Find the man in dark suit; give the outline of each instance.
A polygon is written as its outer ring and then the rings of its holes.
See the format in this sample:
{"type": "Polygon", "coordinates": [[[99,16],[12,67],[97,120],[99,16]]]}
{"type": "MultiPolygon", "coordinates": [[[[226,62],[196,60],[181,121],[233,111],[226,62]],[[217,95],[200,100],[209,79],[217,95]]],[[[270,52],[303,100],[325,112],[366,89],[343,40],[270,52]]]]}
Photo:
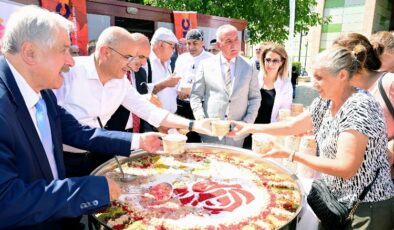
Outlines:
{"type": "MultiPolygon", "coordinates": [[[[60,229],[62,219],[92,213],[109,205],[111,200],[116,199],[120,194],[120,187],[111,179],[101,176],[90,176],[70,178],[65,178],[65,171],[63,162],[62,143],[97,152],[115,152],[125,156],[130,154],[132,139],[132,134],[123,132],[114,132],[82,126],[76,119],[57,104],[56,98],[50,89],[59,88],[63,82],[62,72],[66,71],[75,63],[69,52],[70,45],[69,30],[72,24],[61,16],[39,8],[35,6],[27,6],[12,15],[9,20],[3,39],[3,47],[4,58],[0,58],[0,204],[2,211],[0,217],[0,229],[9,228],[32,229],[60,229]]],[[[141,135],[139,142],[139,148],[156,151],[160,146],[159,134],[152,133],[145,136],[141,135]]]]}

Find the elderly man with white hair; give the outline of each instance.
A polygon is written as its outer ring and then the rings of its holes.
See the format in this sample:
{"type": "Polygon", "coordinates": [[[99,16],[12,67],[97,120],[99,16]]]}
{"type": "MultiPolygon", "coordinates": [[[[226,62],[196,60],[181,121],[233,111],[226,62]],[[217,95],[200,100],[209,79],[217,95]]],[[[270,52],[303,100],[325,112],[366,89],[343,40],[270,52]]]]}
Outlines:
{"type": "MultiPolygon", "coordinates": [[[[110,205],[110,201],[118,198],[121,192],[120,187],[112,180],[103,176],[91,176],[66,178],[62,148],[63,143],[80,148],[98,152],[115,153],[125,156],[130,155],[131,143],[134,138],[132,134],[123,132],[113,132],[81,125],[76,119],[61,107],[57,105],[56,98],[50,89],[61,87],[64,79],[61,72],[66,71],[75,63],[69,51],[70,47],[69,30],[72,24],[67,20],[59,15],[35,6],[25,6],[15,13],[9,19],[4,36],[2,49],[5,57],[0,59],[0,195],[0,204],[2,211],[0,217],[0,229],[60,229],[64,218],[93,213],[110,205]]],[[[154,148],[160,148],[159,134],[151,135],[152,140],[149,144],[154,148]]]]}
{"type": "MultiPolygon", "coordinates": [[[[126,73],[131,69],[131,63],[137,59],[145,64],[149,50],[149,42],[145,35],[137,33],[130,34],[126,29],[113,26],[104,30],[98,38],[94,55],[75,58],[75,66],[71,68],[69,72],[64,74],[65,78],[64,86],[54,91],[59,104],[78,119],[82,124],[94,127],[104,127],[121,104],[128,110],[156,127],[160,126],[193,130],[198,132],[209,133],[209,129],[202,127],[209,125],[209,121],[199,121],[195,123],[191,120],[174,115],[163,109],[156,107],[143,96],[139,94],[126,77],[126,73]]],[[[64,145],[66,170],[69,176],[79,176],[88,174],[99,165],[110,159],[110,155],[94,153],[64,145]]],[[[150,143],[153,133],[133,134],[132,150],[141,148],[149,152],[156,151],[150,143]]]]}
{"type": "MultiPolygon", "coordinates": [[[[196,119],[211,118],[218,118],[222,120],[233,120],[244,121],[251,124],[255,121],[260,105],[261,98],[258,81],[254,69],[248,61],[239,55],[240,45],[237,29],[231,25],[223,25],[217,29],[217,44],[222,53],[201,61],[197,72],[190,99],[191,108],[196,119]]],[[[218,143],[240,147],[243,145],[244,137],[234,139],[230,137],[226,137],[221,140],[217,137],[203,135],[201,141],[211,143],[218,143]]]]}
{"type": "Polygon", "coordinates": [[[173,32],[167,28],[159,27],[155,32],[151,40],[151,53],[149,57],[152,75],[152,82],[148,84],[149,91],[158,96],[163,108],[171,112],[171,113],[175,113],[177,109],[177,105],[176,101],[177,95],[177,91],[176,87],[181,77],[174,74],[172,72],[170,65],[171,60],[170,59],[174,51],[175,46],[178,41],[173,32]]]}

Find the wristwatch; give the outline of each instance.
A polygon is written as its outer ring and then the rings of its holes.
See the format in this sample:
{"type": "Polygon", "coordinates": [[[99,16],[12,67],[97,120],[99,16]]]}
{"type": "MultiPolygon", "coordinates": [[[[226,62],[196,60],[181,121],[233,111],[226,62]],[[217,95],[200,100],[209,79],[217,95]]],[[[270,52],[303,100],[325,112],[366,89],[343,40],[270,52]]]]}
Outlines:
{"type": "Polygon", "coordinates": [[[193,130],[194,120],[191,120],[189,121],[188,130],[191,131],[193,130]]]}

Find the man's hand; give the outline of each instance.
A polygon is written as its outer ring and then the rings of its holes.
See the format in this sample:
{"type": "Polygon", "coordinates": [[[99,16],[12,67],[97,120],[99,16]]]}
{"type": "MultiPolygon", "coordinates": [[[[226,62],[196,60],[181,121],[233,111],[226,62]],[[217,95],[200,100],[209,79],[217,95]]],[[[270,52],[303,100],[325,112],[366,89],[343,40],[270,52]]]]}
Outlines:
{"type": "Polygon", "coordinates": [[[173,87],[177,85],[178,83],[182,78],[182,77],[174,75],[169,75],[168,77],[156,83],[152,92],[154,94],[155,94],[168,87],[173,87]]]}
{"type": "Polygon", "coordinates": [[[193,131],[203,134],[212,136],[211,125],[212,118],[205,118],[205,119],[195,120],[194,123],[193,127],[193,131]]]}
{"type": "Polygon", "coordinates": [[[174,74],[173,74],[171,75],[170,75],[166,78],[164,82],[165,82],[165,86],[168,87],[173,87],[177,85],[178,83],[178,82],[183,78],[174,74]]]}
{"type": "Polygon", "coordinates": [[[117,200],[121,194],[121,189],[120,187],[115,181],[108,177],[106,177],[109,189],[110,200],[117,200]]]}
{"type": "Polygon", "coordinates": [[[142,133],[140,137],[140,148],[150,153],[155,153],[162,149],[162,137],[166,135],[165,134],[153,132],[148,132],[146,133],[142,133]]]}
{"type": "Polygon", "coordinates": [[[162,106],[160,101],[157,95],[151,94],[145,94],[146,99],[156,106],[160,108],[162,107],[160,106],[162,106]]]}
{"type": "Polygon", "coordinates": [[[180,100],[184,100],[188,98],[189,98],[190,94],[188,94],[182,91],[178,91],[178,97],[180,100]]]}

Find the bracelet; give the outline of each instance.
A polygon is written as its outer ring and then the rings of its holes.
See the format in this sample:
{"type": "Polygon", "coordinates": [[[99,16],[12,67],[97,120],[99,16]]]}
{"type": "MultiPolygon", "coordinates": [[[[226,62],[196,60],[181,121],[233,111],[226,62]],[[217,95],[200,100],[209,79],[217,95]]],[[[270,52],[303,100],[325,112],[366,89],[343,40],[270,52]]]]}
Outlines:
{"type": "Polygon", "coordinates": [[[294,157],[296,153],[296,151],[294,151],[289,155],[288,160],[289,162],[293,162],[294,161],[294,157]]]}
{"type": "Polygon", "coordinates": [[[189,121],[188,130],[191,131],[192,131],[194,123],[194,121],[192,120],[189,121]]]}

